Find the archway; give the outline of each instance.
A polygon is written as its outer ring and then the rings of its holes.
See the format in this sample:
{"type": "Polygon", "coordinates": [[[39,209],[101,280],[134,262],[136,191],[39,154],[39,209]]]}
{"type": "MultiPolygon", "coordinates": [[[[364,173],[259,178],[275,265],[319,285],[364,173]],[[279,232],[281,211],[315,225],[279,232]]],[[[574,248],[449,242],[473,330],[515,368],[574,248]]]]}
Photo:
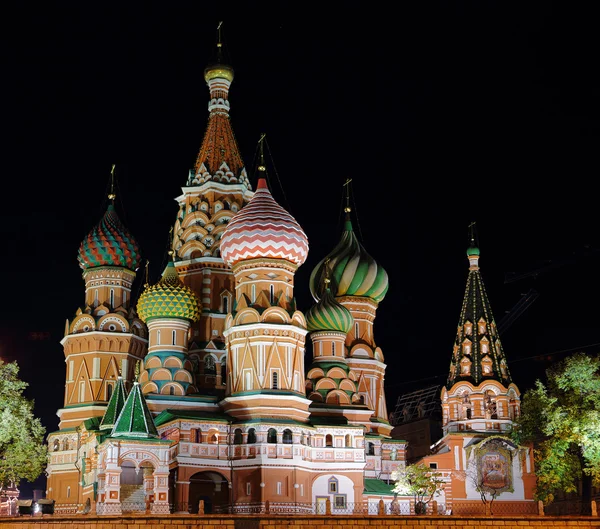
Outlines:
{"type": "Polygon", "coordinates": [[[203,471],[195,474],[190,477],[189,493],[189,512],[197,515],[198,511],[199,500],[204,500],[204,512],[207,514],[221,511],[229,506],[230,497],[229,482],[219,473],[212,471],[203,471]]]}

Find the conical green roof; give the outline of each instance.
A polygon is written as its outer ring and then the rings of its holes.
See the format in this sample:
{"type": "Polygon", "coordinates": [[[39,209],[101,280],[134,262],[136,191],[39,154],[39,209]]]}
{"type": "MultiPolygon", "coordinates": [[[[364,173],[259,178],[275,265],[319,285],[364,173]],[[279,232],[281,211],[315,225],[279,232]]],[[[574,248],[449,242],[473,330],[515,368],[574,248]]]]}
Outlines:
{"type": "Polygon", "coordinates": [[[170,261],[164,271],[161,279],[154,285],[147,288],[140,297],[137,306],[137,311],[140,318],[145,322],[152,318],[178,318],[193,321],[198,321],[200,317],[201,302],[198,297],[191,289],[184,285],[179,278],[173,262],[170,261]]]}
{"type": "Polygon", "coordinates": [[[353,231],[351,220],[347,218],[342,236],[336,247],[312,271],[309,282],[310,291],[314,299],[318,301],[324,290],[324,277],[330,277],[332,285],[331,289],[333,294],[336,298],[342,296],[350,296],[367,297],[378,303],[384,299],[389,286],[387,273],[366,251],[360,243],[353,231]]]}
{"type": "Polygon", "coordinates": [[[152,415],[148,408],[140,387],[139,383],[135,381],[131,390],[111,433],[111,437],[126,437],[155,438],[159,437],[152,415]]]}
{"type": "Polygon", "coordinates": [[[348,309],[336,301],[328,286],[320,300],[308,310],[306,314],[307,328],[309,332],[320,331],[336,331],[348,333],[352,327],[353,321],[352,315],[348,309]]]}
{"type": "Polygon", "coordinates": [[[99,427],[99,430],[112,429],[123,408],[127,398],[126,390],[121,376],[118,376],[116,387],[112,394],[99,427]]]}

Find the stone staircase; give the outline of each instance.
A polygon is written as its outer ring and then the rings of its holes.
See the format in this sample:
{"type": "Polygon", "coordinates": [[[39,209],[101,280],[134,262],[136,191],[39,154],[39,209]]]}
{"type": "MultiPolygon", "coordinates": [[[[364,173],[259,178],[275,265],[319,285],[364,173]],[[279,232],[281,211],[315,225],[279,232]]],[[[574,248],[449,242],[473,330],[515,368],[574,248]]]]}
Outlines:
{"type": "Polygon", "coordinates": [[[121,510],[124,512],[140,511],[145,512],[146,508],[145,497],[145,493],[143,484],[138,485],[122,484],[120,488],[121,510]]]}

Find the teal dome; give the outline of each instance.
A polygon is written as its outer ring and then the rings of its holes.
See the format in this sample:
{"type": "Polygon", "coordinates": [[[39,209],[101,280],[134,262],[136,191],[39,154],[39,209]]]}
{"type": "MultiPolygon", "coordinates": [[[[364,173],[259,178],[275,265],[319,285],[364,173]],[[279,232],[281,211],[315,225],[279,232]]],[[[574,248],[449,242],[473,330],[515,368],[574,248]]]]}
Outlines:
{"type": "Polygon", "coordinates": [[[466,253],[468,257],[475,255],[478,256],[480,255],[480,251],[478,247],[472,246],[468,248],[466,253]]]}
{"type": "Polygon", "coordinates": [[[136,241],[121,222],[112,203],[108,207],[105,214],[98,224],[93,228],[82,242],[79,249],[78,260],[81,268],[85,270],[92,268],[104,266],[112,266],[123,267],[135,271],[141,261],[140,251],[136,241]]]}
{"type": "Polygon", "coordinates": [[[138,315],[145,323],[152,318],[175,318],[198,321],[200,317],[201,303],[196,294],[189,288],[183,284],[179,278],[172,260],[166,267],[161,279],[154,285],[146,288],[140,297],[137,306],[138,315]]]}
{"type": "Polygon", "coordinates": [[[378,303],[384,299],[389,286],[387,273],[366,251],[359,242],[353,231],[351,221],[347,219],[345,223],[345,228],[339,242],[332,252],[321,261],[312,271],[309,282],[310,291],[314,299],[318,301],[324,289],[323,281],[325,277],[330,277],[332,286],[331,291],[336,298],[342,296],[351,296],[366,297],[378,303]]]}
{"type": "Polygon", "coordinates": [[[349,310],[335,300],[329,288],[327,286],[325,291],[319,301],[308,310],[306,314],[307,328],[309,332],[318,331],[336,331],[348,333],[352,327],[353,323],[353,317],[349,310]]]}

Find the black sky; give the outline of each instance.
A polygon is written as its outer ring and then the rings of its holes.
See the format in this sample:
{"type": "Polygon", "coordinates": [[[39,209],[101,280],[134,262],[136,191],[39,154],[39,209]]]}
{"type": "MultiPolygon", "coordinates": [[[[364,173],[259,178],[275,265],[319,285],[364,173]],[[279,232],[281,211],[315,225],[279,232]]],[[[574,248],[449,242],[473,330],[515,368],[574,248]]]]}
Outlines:
{"type": "Polygon", "coordinates": [[[351,177],[355,227],[366,250],[389,272],[390,288],[378,311],[374,335],[388,362],[388,409],[392,412],[398,394],[445,381],[467,275],[468,223],[477,221],[482,274],[497,322],[533,287],[540,296],[503,334],[503,344],[515,382],[525,391],[560,351],[598,350],[598,191],[599,116],[596,17],[581,4],[544,2],[399,2],[367,2],[301,3],[248,1],[214,6],[209,2],[27,3],[3,8],[1,27],[3,163],[1,227],[4,250],[0,356],[17,361],[48,432],[57,429],[56,410],[62,406],[65,371],[61,341],[66,321],[84,301],[84,286],[77,260],[79,243],[105,212],[111,165],[116,164],[118,214],[138,240],[154,281],[165,263],[168,233],[177,213],[176,201],[199,148],[207,119],[208,92],[202,72],[214,53],[218,21],[235,77],[230,93],[232,124],[254,187],[256,145],[262,132],[267,134],[270,186],[276,199],[294,215],[309,236],[310,256],[295,276],[298,307],[305,312],[311,303],[307,282],[311,269],[337,244],[341,231],[342,184],[351,177]],[[506,278],[535,270],[540,273],[510,283],[506,278]]]}

